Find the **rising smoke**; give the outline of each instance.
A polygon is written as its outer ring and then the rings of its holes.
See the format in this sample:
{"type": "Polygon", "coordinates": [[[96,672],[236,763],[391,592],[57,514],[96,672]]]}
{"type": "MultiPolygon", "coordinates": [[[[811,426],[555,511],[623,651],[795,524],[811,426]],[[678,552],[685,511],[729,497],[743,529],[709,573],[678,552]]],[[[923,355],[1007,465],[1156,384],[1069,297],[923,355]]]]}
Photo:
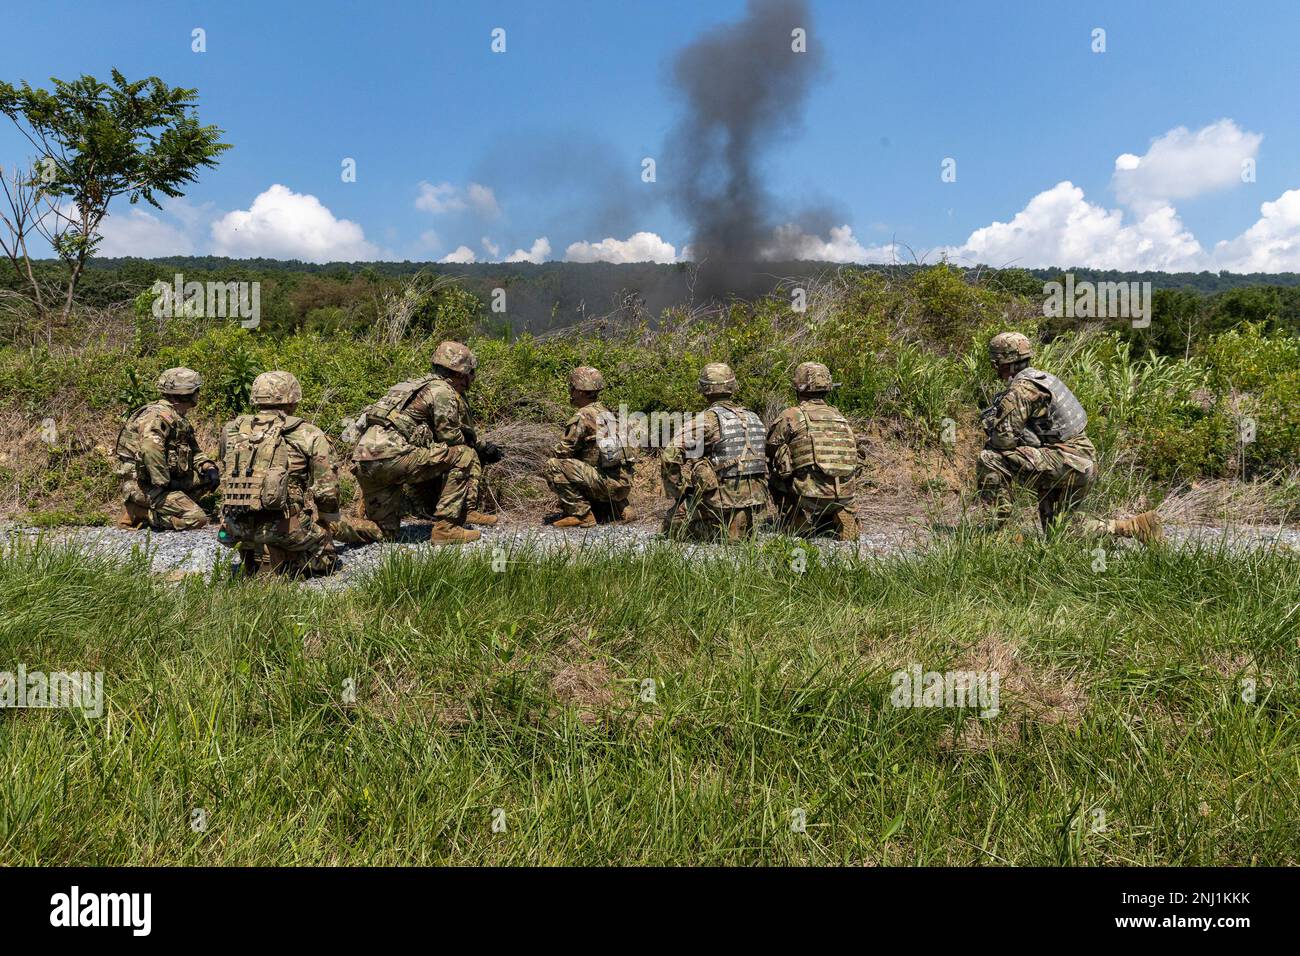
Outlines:
{"type": "Polygon", "coordinates": [[[703,296],[746,295],[771,286],[771,279],[758,275],[759,260],[786,258],[777,231],[776,204],[762,181],[763,155],[799,129],[810,88],[822,72],[822,61],[806,0],[751,0],[742,20],[710,31],[681,50],[672,64],[672,82],[686,110],[670,135],[665,159],[677,184],[675,198],[680,212],[691,225],[690,258],[700,265],[696,293],[703,296]],[[807,37],[806,52],[795,52],[793,32],[800,27],[807,37]]]}

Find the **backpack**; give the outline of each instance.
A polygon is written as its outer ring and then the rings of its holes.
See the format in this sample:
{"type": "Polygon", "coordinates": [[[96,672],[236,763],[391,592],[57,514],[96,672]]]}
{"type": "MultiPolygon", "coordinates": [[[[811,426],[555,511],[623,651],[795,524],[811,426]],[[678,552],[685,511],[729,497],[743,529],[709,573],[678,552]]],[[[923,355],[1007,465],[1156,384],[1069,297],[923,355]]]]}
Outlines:
{"type": "Polygon", "coordinates": [[[278,415],[254,414],[241,416],[227,424],[221,468],[222,511],[234,518],[255,511],[286,511],[290,505],[289,482],[289,446],[284,434],[298,425],[299,419],[278,415]]]}

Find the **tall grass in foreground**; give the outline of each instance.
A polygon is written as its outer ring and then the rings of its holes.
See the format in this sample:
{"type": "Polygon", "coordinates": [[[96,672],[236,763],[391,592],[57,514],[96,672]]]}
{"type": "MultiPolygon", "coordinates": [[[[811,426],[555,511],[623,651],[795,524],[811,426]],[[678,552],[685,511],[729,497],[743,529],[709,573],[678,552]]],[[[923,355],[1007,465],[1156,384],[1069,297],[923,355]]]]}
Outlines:
{"type": "Polygon", "coordinates": [[[0,559],[0,668],[105,670],[106,717],[93,721],[73,712],[0,711],[0,864],[606,864],[1289,864],[1300,851],[1300,772],[1296,640],[1300,625],[1300,569],[1288,555],[1127,550],[1109,555],[1103,572],[1081,541],[1015,544],[996,539],[951,541],[916,559],[837,563],[811,552],[801,574],[780,542],[693,564],[677,551],[566,559],[518,552],[499,573],[488,559],[442,552],[392,558],[358,590],[327,594],[273,584],[193,580],[177,584],[48,546],[16,547],[0,559]],[[914,662],[928,670],[995,669],[1001,673],[1001,713],[985,720],[968,710],[891,707],[890,673],[914,662]],[[806,833],[791,828],[793,810],[805,811],[806,833]]]}

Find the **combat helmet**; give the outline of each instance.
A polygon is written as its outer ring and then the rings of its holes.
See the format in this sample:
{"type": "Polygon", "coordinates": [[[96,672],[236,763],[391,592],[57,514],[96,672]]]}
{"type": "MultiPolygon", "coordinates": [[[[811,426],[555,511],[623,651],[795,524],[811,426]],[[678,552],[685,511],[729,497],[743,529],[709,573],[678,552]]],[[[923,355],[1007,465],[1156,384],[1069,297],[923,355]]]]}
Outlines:
{"type": "Polygon", "coordinates": [[[250,391],[250,402],[256,406],[273,406],[297,404],[301,401],[302,391],[299,381],[289,371],[273,370],[258,375],[253,381],[250,391]]]}
{"type": "Polygon", "coordinates": [[[203,383],[202,376],[197,372],[187,367],[177,367],[168,369],[161,373],[156,383],[158,392],[165,396],[187,396],[192,395],[198,391],[203,383]]]}
{"type": "Polygon", "coordinates": [[[449,340],[441,342],[433,354],[432,362],[433,366],[447,369],[460,374],[472,374],[477,370],[478,361],[473,351],[463,344],[449,340]]]}
{"type": "Polygon", "coordinates": [[[601,373],[593,367],[587,366],[580,366],[575,368],[570,372],[567,382],[569,387],[576,390],[587,392],[599,392],[605,388],[605,382],[601,373]]]}
{"type": "Polygon", "coordinates": [[[1017,332],[1003,332],[994,336],[990,341],[988,347],[988,353],[991,361],[998,365],[1009,365],[1022,360],[1029,361],[1032,357],[1032,344],[1026,336],[1017,332]]]}
{"type": "Polygon", "coordinates": [[[798,393],[820,393],[829,392],[834,386],[831,374],[826,365],[814,362],[804,362],[797,367],[793,376],[793,386],[798,393]]]}
{"type": "Polygon", "coordinates": [[[731,395],[736,389],[736,378],[730,366],[724,363],[715,362],[706,364],[701,370],[698,382],[699,391],[705,395],[720,394],[731,395]]]}

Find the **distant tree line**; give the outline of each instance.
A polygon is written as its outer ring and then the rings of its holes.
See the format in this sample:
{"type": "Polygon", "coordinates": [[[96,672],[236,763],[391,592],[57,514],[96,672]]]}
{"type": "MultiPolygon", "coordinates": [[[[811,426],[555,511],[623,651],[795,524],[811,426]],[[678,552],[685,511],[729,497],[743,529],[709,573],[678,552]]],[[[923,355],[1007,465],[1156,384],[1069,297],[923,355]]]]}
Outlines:
{"type": "MultiPolygon", "coordinates": [[[[441,264],[408,262],[310,263],[264,259],[238,260],[206,256],[196,257],[93,259],[85,270],[78,293],[80,302],[102,309],[130,302],[158,279],[170,284],[178,272],[188,281],[260,281],[262,326],[266,332],[317,331],[324,333],[368,330],[384,312],[386,302],[417,274],[443,280],[414,319],[414,330],[441,323],[449,309],[468,317],[478,330],[507,337],[540,333],[602,316],[621,323],[644,321],[653,326],[664,310],[693,300],[693,268],[690,264],[528,263],[441,264]],[[505,311],[493,311],[496,289],[505,289],[505,311]]],[[[1139,349],[1184,356],[1203,337],[1251,322],[1266,331],[1300,335],[1300,274],[1159,273],[1072,269],[1076,282],[1151,282],[1154,291],[1151,327],[1136,330],[1124,319],[1109,322],[1139,349]]],[[[1036,302],[1043,298],[1043,283],[1062,280],[1066,270],[960,269],[965,282],[1036,302]]],[[[845,266],[806,262],[764,265],[771,285],[813,279],[842,269],[904,278],[934,266],[845,266]]],[[[26,280],[5,263],[0,263],[0,289],[20,289],[26,280]]],[[[1047,336],[1076,327],[1077,319],[1056,319],[1044,321],[1047,336]]],[[[63,265],[56,260],[40,260],[33,267],[56,275],[63,265]]]]}

